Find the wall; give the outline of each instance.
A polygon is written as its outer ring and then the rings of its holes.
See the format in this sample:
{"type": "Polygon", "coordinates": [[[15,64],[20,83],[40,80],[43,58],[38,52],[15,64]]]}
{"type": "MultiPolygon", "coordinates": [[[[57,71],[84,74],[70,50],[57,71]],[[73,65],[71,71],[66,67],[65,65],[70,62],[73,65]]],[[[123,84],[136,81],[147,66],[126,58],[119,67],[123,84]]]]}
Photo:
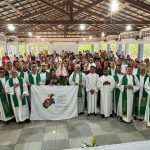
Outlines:
{"type": "Polygon", "coordinates": [[[61,53],[62,50],[74,52],[75,54],[78,53],[78,43],[76,42],[53,42],[50,47],[49,49],[50,49],[50,52],[53,52],[51,50],[55,50],[57,53],[61,53]]]}

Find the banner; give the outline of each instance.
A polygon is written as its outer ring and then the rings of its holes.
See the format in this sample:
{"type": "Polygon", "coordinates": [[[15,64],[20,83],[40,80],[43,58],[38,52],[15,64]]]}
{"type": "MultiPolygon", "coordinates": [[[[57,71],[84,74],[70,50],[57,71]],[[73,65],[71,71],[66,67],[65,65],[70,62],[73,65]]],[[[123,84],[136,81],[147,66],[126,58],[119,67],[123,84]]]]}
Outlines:
{"type": "Polygon", "coordinates": [[[31,114],[30,119],[33,120],[57,120],[68,119],[79,116],[78,115],[77,110],[77,99],[78,87],[76,86],[47,86],[43,85],[39,86],[35,85],[32,85],[31,88],[31,114]]]}

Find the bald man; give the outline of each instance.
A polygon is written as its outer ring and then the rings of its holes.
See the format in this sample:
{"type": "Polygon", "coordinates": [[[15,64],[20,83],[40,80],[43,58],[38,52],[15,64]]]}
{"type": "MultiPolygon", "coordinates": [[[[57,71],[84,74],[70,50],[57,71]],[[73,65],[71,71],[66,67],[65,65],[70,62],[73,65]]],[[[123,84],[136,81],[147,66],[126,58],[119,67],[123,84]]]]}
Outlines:
{"type": "Polygon", "coordinates": [[[29,110],[27,101],[26,96],[30,95],[28,93],[28,89],[26,84],[23,78],[22,78],[18,76],[17,75],[17,71],[13,69],[13,70],[10,71],[11,78],[7,81],[5,88],[6,93],[10,94],[12,107],[13,109],[15,118],[17,123],[21,123],[29,119],[29,110]]]}
{"type": "Polygon", "coordinates": [[[69,79],[69,84],[71,85],[75,85],[79,87],[78,92],[78,112],[79,114],[83,114],[84,112],[84,108],[85,94],[85,90],[84,90],[86,78],[85,74],[81,72],[81,68],[79,64],[78,64],[76,65],[75,66],[75,70],[71,75],[69,79]]]}

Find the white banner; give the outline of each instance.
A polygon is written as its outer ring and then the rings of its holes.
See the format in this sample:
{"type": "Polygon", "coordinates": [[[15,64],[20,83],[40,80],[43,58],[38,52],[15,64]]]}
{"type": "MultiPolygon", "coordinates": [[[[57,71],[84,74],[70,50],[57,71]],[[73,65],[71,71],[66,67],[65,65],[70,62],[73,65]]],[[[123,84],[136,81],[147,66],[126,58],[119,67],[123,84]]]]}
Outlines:
{"type": "Polygon", "coordinates": [[[77,110],[77,99],[78,87],[76,86],[49,86],[41,85],[43,86],[32,85],[31,88],[31,114],[30,119],[33,120],[57,120],[68,119],[79,116],[78,115],[77,110]]]}

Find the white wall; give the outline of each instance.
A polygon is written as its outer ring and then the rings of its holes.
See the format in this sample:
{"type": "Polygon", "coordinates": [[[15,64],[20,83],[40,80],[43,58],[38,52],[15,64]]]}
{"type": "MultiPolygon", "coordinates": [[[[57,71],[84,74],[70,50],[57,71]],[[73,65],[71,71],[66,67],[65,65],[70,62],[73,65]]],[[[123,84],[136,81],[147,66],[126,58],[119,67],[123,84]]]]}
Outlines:
{"type": "Polygon", "coordinates": [[[78,43],[76,42],[56,42],[52,43],[52,50],[54,50],[58,53],[61,53],[62,50],[74,52],[75,54],[78,53],[78,43]]]}

